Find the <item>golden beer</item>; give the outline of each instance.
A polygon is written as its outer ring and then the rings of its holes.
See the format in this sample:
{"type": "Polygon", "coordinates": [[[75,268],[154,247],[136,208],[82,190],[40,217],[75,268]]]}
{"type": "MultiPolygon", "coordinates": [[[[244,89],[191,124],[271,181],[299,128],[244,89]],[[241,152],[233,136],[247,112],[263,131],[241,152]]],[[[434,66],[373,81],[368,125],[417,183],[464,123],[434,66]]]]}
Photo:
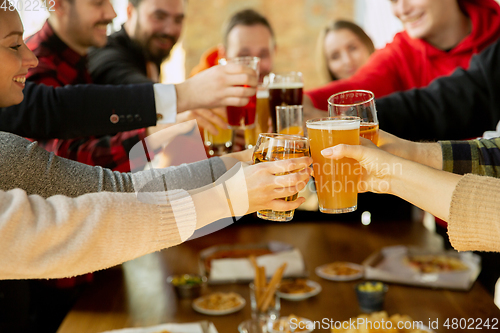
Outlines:
{"type": "MultiPolygon", "coordinates": [[[[213,135],[206,130],[204,130],[204,139],[205,145],[208,149],[208,154],[211,156],[220,156],[225,154],[231,152],[232,145],[233,141],[233,129],[221,129],[219,126],[215,125],[219,133],[218,135],[213,135]]],[[[224,119],[223,117],[220,118],[224,119]]]]}
{"type": "Polygon", "coordinates": [[[371,123],[361,123],[360,126],[360,136],[367,139],[371,140],[375,145],[378,145],[379,131],[379,124],[371,123]]]}
{"type": "Polygon", "coordinates": [[[270,117],[269,106],[269,92],[267,89],[259,87],[257,94],[256,117],[256,131],[257,135],[261,133],[267,133],[269,128],[269,121],[270,117]]]}
{"type": "MultiPolygon", "coordinates": [[[[253,163],[255,164],[282,160],[310,156],[308,143],[308,139],[304,137],[287,135],[269,134],[260,134],[253,156],[253,163]]],[[[258,217],[264,219],[268,220],[286,222],[292,220],[294,214],[294,210],[290,211],[282,211],[265,210],[257,212],[258,217]]],[[[282,198],[282,200],[289,201],[297,200],[298,192],[292,196],[282,198]]],[[[283,175],[288,174],[291,172],[282,172],[275,175],[283,175]]]]}
{"type": "Polygon", "coordinates": [[[304,135],[304,131],[302,126],[293,126],[280,130],[279,134],[297,135],[302,136],[304,135]]]}
{"type": "Polygon", "coordinates": [[[255,126],[254,128],[246,129],[244,130],[245,148],[245,149],[254,148],[257,142],[257,129],[255,126]]]}
{"type": "Polygon", "coordinates": [[[321,118],[307,121],[308,135],[310,141],[311,155],[313,159],[313,166],[316,188],[321,212],[335,214],[355,211],[357,207],[357,187],[361,170],[358,162],[353,159],[348,158],[344,158],[337,160],[326,158],[321,154],[321,150],[341,144],[359,145],[360,125],[360,119],[357,117],[342,117],[321,118]]]}

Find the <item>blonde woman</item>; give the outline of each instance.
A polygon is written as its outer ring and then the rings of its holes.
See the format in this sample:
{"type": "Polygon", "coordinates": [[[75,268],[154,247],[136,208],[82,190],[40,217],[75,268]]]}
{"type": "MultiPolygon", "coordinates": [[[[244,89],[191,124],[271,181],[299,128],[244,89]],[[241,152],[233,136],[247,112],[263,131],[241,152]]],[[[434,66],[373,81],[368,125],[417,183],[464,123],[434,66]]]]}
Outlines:
{"type": "Polygon", "coordinates": [[[325,83],[336,80],[348,78],[355,74],[357,70],[367,62],[370,56],[375,50],[373,42],[363,29],[353,22],[341,20],[331,21],[326,27],[321,30],[317,44],[317,67],[322,79],[325,83]]]}

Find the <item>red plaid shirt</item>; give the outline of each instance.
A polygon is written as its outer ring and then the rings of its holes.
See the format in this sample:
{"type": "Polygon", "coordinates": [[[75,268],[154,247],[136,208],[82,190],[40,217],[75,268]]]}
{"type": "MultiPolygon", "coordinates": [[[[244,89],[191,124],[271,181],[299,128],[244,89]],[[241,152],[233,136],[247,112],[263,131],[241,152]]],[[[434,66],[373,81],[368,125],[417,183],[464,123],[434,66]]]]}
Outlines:
{"type": "MultiPolygon", "coordinates": [[[[80,55],[63,42],[54,32],[50,25],[47,21],[41,30],[27,39],[26,44],[39,59],[38,67],[31,69],[28,74],[28,80],[41,84],[57,87],[68,85],[85,84],[92,83],[90,75],[87,69],[87,57],[80,55]]],[[[127,172],[144,166],[129,160],[128,153],[133,146],[145,138],[146,129],[118,133],[114,136],[91,137],[66,140],[57,139],[39,142],[41,146],[59,156],[94,166],[100,166],[122,172],[127,172]]],[[[152,158],[151,152],[148,158],[152,158]]]]}

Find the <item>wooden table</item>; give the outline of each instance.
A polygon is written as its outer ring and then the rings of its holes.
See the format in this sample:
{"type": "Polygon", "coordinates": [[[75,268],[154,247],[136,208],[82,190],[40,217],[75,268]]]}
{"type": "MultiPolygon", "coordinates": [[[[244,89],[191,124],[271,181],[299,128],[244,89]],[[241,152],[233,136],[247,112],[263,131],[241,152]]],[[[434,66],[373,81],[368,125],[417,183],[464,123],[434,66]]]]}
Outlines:
{"type": "MultiPolygon", "coordinates": [[[[220,333],[237,332],[237,325],[250,317],[248,284],[237,284],[209,287],[210,291],[235,291],[247,299],[247,305],[241,312],[221,317],[201,315],[192,310],[190,301],[177,299],[172,288],[166,282],[166,278],[171,274],[197,272],[198,253],[205,248],[219,244],[246,244],[274,240],[290,243],[302,251],[311,279],[320,283],[324,290],[317,296],[302,302],[282,301],[282,315],[294,314],[320,321],[324,318],[335,320],[345,320],[360,314],[353,286],[358,282],[334,282],[321,279],[315,275],[314,270],[319,265],[338,260],[360,263],[372,253],[386,246],[402,244],[429,247],[440,246],[440,237],[427,231],[421,224],[408,222],[393,222],[373,223],[367,227],[355,222],[262,223],[258,224],[245,222],[236,224],[218,232],[161,252],[148,255],[115,268],[97,274],[96,281],[84,294],[67,316],[57,333],[91,333],[127,327],[156,325],[161,323],[176,322],[212,321],[220,333]]],[[[477,281],[469,292],[428,289],[390,284],[385,303],[385,310],[390,314],[400,313],[410,315],[413,319],[425,322],[439,319],[440,327],[436,332],[448,332],[441,325],[448,318],[500,318],[500,310],[495,306],[492,298],[477,281]]]]}

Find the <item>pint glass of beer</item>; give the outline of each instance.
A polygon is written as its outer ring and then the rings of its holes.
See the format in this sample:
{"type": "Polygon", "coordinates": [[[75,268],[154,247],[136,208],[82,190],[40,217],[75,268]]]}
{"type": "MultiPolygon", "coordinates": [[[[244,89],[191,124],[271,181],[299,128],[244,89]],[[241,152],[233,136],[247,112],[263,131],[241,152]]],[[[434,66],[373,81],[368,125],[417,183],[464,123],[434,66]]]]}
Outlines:
{"type": "Polygon", "coordinates": [[[370,91],[358,90],[352,90],[339,93],[333,95],[328,99],[329,107],[329,117],[340,116],[356,116],[361,119],[360,132],[362,137],[370,140],[377,145],[378,144],[379,130],[379,123],[378,121],[374,98],[374,94],[370,91]]]}
{"type": "Polygon", "coordinates": [[[264,79],[264,83],[258,87],[257,94],[256,120],[257,134],[269,132],[269,120],[270,116],[269,107],[269,100],[268,79],[268,75],[264,79]]]}
{"type": "MultiPolygon", "coordinates": [[[[228,121],[229,126],[233,129],[242,129],[251,128],[255,126],[256,111],[256,95],[251,97],[249,102],[246,106],[242,107],[238,107],[230,106],[227,107],[228,121]]],[[[225,59],[220,59],[219,62],[220,65],[226,65],[232,63],[238,64],[249,67],[253,69],[257,72],[257,77],[259,74],[259,70],[260,58],[256,57],[235,57],[237,58],[225,59]]]]}
{"type": "MultiPolygon", "coordinates": [[[[297,158],[306,156],[310,156],[308,139],[304,137],[293,135],[283,135],[271,133],[260,134],[254,151],[253,158],[254,164],[265,162],[269,162],[287,159],[297,158]]],[[[293,219],[294,211],[281,211],[266,210],[257,212],[258,217],[262,219],[283,222],[287,222],[293,219]]],[[[297,199],[298,193],[292,196],[281,198],[286,201],[293,201],[297,199]]],[[[278,173],[278,175],[288,174],[289,172],[278,173]]]]}
{"type": "Polygon", "coordinates": [[[288,106],[276,106],[277,124],[277,132],[280,134],[286,134],[297,135],[304,136],[303,121],[303,105],[290,105],[288,106]]]}
{"type": "Polygon", "coordinates": [[[223,129],[216,125],[215,125],[219,133],[218,135],[213,135],[204,128],[204,142],[210,156],[221,156],[231,152],[233,143],[233,129],[223,129]]]}
{"type": "Polygon", "coordinates": [[[277,131],[277,127],[276,106],[294,105],[302,105],[303,97],[303,81],[301,72],[290,72],[281,74],[271,73],[269,76],[269,107],[270,109],[273,127],[273,131],[277,131]]]}
{"type": "Polygon", "coordinates": [[[307,128],[313,162],[314,175],[319,204],[320,211],[324,213],[336,214],[350,212],[357,210],[357,190],[358,182],[361,170],[358,162],[353,159],[345,158],[338,160],[328,159],[321,155],[321,150],[340,144],[359,145],[360,125],[360,121],[359,117],[338,116],[334,117],[319,118],[306,121],[307,128]]]}

